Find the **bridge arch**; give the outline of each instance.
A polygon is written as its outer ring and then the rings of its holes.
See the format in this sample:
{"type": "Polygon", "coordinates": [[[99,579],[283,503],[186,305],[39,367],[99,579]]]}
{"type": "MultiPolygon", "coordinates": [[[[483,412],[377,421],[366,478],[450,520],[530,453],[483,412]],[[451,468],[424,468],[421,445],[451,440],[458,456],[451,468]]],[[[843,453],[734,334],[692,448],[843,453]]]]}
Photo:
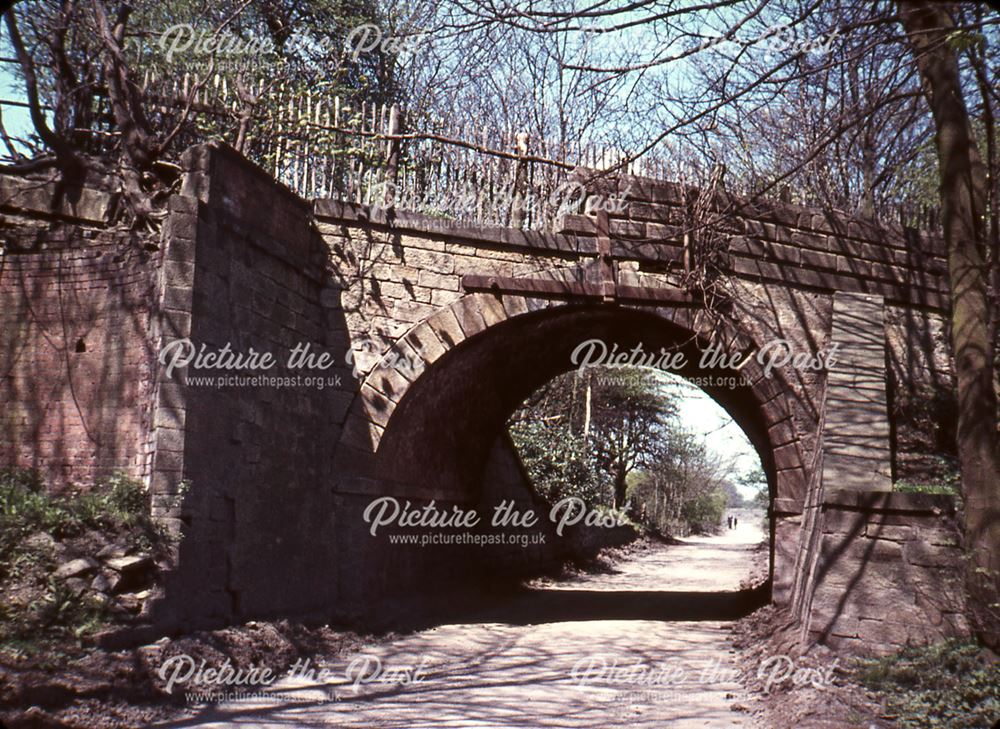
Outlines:
{"type": "MultiPolygon", "coordinates": [[[[470,293],[443,308],[402,336],[366,377],[348,417],[341,445],[356,456],[348,459],[354,473],[392,486],[402,495],[452,499],[469,498],[478,488],[490,451],[511,413],[539,386],[572,368],[571,351],[583,341],[596,338],[625,351],[641,343],[645,352],[656,352],[662,347],[684,352],[689,366],[675,371],[682,376],[732,378],[733,370],[699,370],[696,364],[707,341],[697,334],[696,313],[687,307],[644,308],[590,303],[572,303],[488,293],[470,293]]],[[[805,472],[804,459],[788,405],[794,393],[777,372],[766,378],[759,364],[751,358],[740,371],[740,386],[708,385],[701,387],[741,426],[758,453],[769,480],[772,499],[802,499],[800,474],[805,472]]],[[[343,474],[345,461],[336,469],[343,474]]]]}

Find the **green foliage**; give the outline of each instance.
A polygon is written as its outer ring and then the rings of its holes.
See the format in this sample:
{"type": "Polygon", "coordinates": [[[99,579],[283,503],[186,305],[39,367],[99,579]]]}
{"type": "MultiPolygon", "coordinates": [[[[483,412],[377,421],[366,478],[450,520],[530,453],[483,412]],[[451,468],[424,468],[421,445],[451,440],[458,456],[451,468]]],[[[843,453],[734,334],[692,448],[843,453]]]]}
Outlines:
{"type": "Polygon", "coordinates": [[[668,432],[660,442],[656,459],[651,466],[643,471],[630,493],[641,521],[661,534],[684,536],[691,533],[709,533],[715,531],[720,524],[734,487],[728,477],[727,468],[709,452],[702,438],[677,426],[668,432]]]}
{"type": "Polygon", "coordinates": [[[657,444],[676,410],[671,399],[662,389],[655,374],[650,371],[632,367],[592,367],[581,373],[573,372],[557,377],[541,388],[511,417],[510,431],[533,482],[540,493],[551,500],[576,495],[591,505],[623,506],[628,476],[655,456],[657,444]]]}
{"type": "Polygon", "coordinates": [[[614,504],[623,509],[626,500],[628,475],[638,468],[652,466],[661,456],[662,445],[675,425],[672,421],[676,413],[676,406],[663,387],[663,383],[652,370],[634,367],[588,368],[583,375],[594,392],[597,405],[593,410],[593,453],[602,471],[609,473],[614,489],[614,504]]]}
{"type": "Polygon", "coordinates": [[[58,539],[78,536],[90,528],[110,533],[127,530],[134,546],[148,548],[164,539],[163,531],[149,516],[148,496],[140,483],[117,473],[88,492],[59,495],[48,494],[38,473],[20,469],[0,471],[0,579],[6,577],[17,561],[33,548],[24,543],[31,535],[41,532],[58,539]]]}
{"type": "Polygon", "coordinates": [[[921,482],[899,481],[893,484],[893,490],[902,493],[913,493],[942,494],[960,496],[958,484],[950,482],[921,482]]]}
{"type": "Polygon", "coordinates": [[[77,639],[94,632],[108,622],[108,614],[104,602],[95,595],[78,595],[63,582],[50,577],[36,599],[25,604],[13,603],[0,605],[0,643],[5,653],[33,653],[62,637],[77,639]]]}
{"type": "Polygon", "coordinates": [[[57,564],[57,542],[67,542],[95,531],[108,542],[123,541],[131,548],[155,552],[169,545],[169,534],[151,518],[148,496],[140,483],[118,474],[98,483],[87,493],[49,494],[37,472],[13,469],[0,472],[0,586],[6,594],[0,605],[0,639],[8,649],[12,646],[30,647],[39,640],[61,635],[80,636],[106,621],[105,606],[98,596],[78,596],[62,581],[54,578],[52,573],[57,564]]]}
{"type": "Polygon", "coordinates": [[[961,496],[961,476],[957,462],[950,458],[940,457],[937,460],[937,466],[924,475],[925,477],[919,480],[902,479],[893,483],[893,490],[898,492],[911,493],[943,494],[961,496]]]}
{"type": "Polygon", "coordinates": [[[538,391],[512,416],[509,430],[535,489],[551,502],[569,496],[579,497],[593,507],[629,505],[630,517],[663,534],[683,534],[716,530],[728,505],[742,505],[742,497],[727,477],[727,468],[710,454],[702,438],[683,429],[676,419],[677,406],[663,379],[654,371],[633,367],[595,367],[556,378],[538,391]]]}
{"type": "Polygon", "coordinates": [[[681,514],[690,531],[697,534],[711,533],[717,528],[722,519],[727,507],[727,494],[720,487],[713,490],[697,494],[685,501],[682,506],[681,514]]]}
{"type": "Polygon", "coordinates": [[[755,503],[766,505],[768,497],[768,484],[767,477],[762,467],[758,464],[740,474],[737,479],[739,485],[753,490],[755,494],[754,499],[755,503]]]}
{"type": "Polygon", "coordinates": [[[596,461],[587,452],[582,438],[574,434],[566,424],[548,424],[539,421],[525,420],[511,425],[510,433],[526,469],[537,492],[551,502],[570,496],[578,497],[591,505],[609,503],[610,486],[598,471],[596,461]]]}
{"type": "Polygon", "coordinates": [[[961,52],[973,49],[979,49],[985,47],[987,42],[984,34],[978,31],[963,30],[959,29],[949,33],[947,39],[948,45],[957,52],[961,52]]]}
{"type": "Polygon", "coordinates": [[[898,714],[900,726],[908,728],[969,729],[992,726],[1000,714],[1000,664],[993,655],[976,645],[957,641],[948,641],[927,647],[906,649],[892,656],[860,662],[855,675],[865,685],[883,695],[892,713],[898,714]]]}

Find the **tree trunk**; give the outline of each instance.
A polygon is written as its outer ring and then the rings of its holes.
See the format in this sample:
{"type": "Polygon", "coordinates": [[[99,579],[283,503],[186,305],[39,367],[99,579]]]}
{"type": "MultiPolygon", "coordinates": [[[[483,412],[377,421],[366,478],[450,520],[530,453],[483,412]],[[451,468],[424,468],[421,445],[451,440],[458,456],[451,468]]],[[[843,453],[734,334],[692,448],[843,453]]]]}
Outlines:
{"type": "Polygon", "coordinates": [[[974,144],[969,116],[963,99],[956,56],[947,39],[955,27],[946,6],[903,0],[899,4],[901,21],[912,48],[935,124],[941,190],[942,214],[950,278],[952,314],[952,340],[959,404],[957,445],[963,483],[966,547],[970,557],[967,578],[970,617],[978,634],[991,648],[1000,645],[1000,609],[996,606],[1000,596],[1000,454],[997,441],[997,399],[993,384],[993,365],[987,268],[983,254],[986,248],[986,233],[984,224],[985,174],[974,144]]]}
{"type": "Polygon", "coordinates": [[[622,466],[618,466],[615,470],[614,485],[614,508],[619,509],[623,509],[626,501],[627,481],[627,470],[622,466]]]}

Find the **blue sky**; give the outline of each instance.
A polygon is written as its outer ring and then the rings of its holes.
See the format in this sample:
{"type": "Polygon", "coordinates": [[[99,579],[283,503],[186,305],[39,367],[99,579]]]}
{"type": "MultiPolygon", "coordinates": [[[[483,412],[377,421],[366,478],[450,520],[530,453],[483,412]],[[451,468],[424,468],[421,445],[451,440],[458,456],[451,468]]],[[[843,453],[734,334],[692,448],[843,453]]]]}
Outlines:
{"type": "MultiPolygon", "coordinates": [[[[12,136],[28,136],[33,130],[27,109],[4,104],[2,108],[4,125],[8,133],[12,136]]],[[[4,62],[0,64],[0,99],[7,101],[26,101],[23,90],[23,86],[15,75],[15,64],[4,62]]],[[[13,54],[4,31],[0,36],[0,57],[11,58],[13,54]]],[[[2,148],[0,154],[6,156],[7,150],[2,148]]]]}

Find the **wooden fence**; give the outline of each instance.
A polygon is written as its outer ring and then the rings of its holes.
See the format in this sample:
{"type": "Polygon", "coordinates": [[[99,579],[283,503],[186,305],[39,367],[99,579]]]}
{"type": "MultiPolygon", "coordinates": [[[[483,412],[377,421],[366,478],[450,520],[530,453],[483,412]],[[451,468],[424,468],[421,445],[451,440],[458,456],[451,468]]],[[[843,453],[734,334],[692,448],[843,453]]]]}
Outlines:
{"type": "MultiPolygon", "coordinates": [[[[147,72],[142,81],[150,122],[160,129],[169,129],[182,118],[185,131],[174,140],[178,149],[208,138],[223,138],[303,198],[332,198],[418,211],[460,224],[508,226],[549,230],[561,212],[579,212],[580,193],[569,181],[569,173],[578,166],[700,185],[706,181],[698,171],[683,168],[676,160],[644,156],[638,160],[613,145],[555,143],[521,134],[436,119],[406,119],[399,108],[346,99],[319,89],[292,89],[262,78],[244,86],[218,72],[201,79],[191,73],[162,80],[147,72]]],[[[94,154],[114,144],[118,134],[105,98],[99,96],[95,130],[87,130],[86,147],[94,154]]],[[[905,226],[934,230],[939,224],[937,209],[924,206],[900,206],[892,216],[905,226]]],[[[818,205],[787,190],[772,195],[797,203],[818,205]]],[[[732,188],[735,194],[750,195],[755,191],[732,188]]]]}
{"type": "Polygon", "coordinates": [[[577,167],[604,170],[614,168],[630,174],[663,178],[671,176],[665,165],[643,160],[629,160],[627,152],[609,145],[555,144],[519,133],[502,133],[473,125],[426,119],[407,120],[399,107],[351,101],[337,95],[270,87],[262,80],[252,89],[234,89],[231,83],[217,74],[209,83],[190,75],[164,82],[147,74],[142,85],[154,108],[165,115],[190,102],[190,123],[199,136],[221,136],[302,197],[343,199],[372,205],[392,205],[464,224],[511,226],[532,229],[550,229],[560,210],[579,209],[580,195],[568,176],[577,167]],[[255,99],[257,108],[267,108],[267,113],[255,111],[246,100],[255,99]],[[236,132],[242,116],[245,135],[236,132]]]}
{"type": "MultiPolygon", "coordinates": [[[[569,172],[578,167],[596,170],[618,169],[625,174],[683,182],[697,186],[708,183],[709,171],[688,169],[676,160],[646,155],[634,161],[626,150],[610,145],[574,143],[564,144],[438,119],[405,119],[399,108],[349,100],[313,89],[303,92],[257,82],[257,87],[241,94],[261,101],[268,114],[252,113],[241,151],[302,197],[343,199],[367,204],[388,205],[425,213],[464,224],[511,226],[532,229],[551,229],[561,211],[580,209],[578,191],[568,183],[569,172]]],[[[165,83],[147,76],[143,84],[150,95],[161,100],[162,108],[178,108],[193,90],[193,121],[204,132],[219,134],[221,125],[208,120],[239,117],[240,95],[225,77],[217,74],[207,83],[188,75],[165,83]]],[[[936,230],[940,223],[937,207],[910,204],[898,206],[887,222],[924,230],[936,230]]],[[[786,187],[768,194],[790,202],[821,207],[822,201],[808,199],[786,187]]],[[[736,194],[751,197],[758,191],[738,188],[729,180],[726,189],[736,194]]]]}

